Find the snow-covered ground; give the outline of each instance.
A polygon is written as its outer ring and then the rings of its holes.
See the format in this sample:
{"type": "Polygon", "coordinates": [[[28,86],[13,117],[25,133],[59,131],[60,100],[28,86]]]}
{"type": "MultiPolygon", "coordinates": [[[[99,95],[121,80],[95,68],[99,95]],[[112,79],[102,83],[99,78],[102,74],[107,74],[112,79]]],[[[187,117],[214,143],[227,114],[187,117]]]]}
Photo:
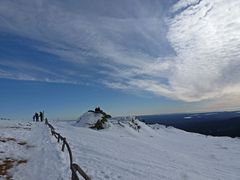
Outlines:
{"type": "MultiPolygon", "coordinates": [[[[114,118],[110,120],[110,127],[99,131],[82,126],[72,121],[58,121],[50,122],[62,135],[66,137],[73,152],[73,161],[81,166],[82,169],[93,179],[112,179],[135,180],[144,180],[148,179],[155,180],[188,180],[238,180],[240,176],[240,139],[224,137],[212,137],[186,132],[173,128],[166,128],[160,125],[154,125],[150,127],[141,122],[134,120],[142,127],[138,130],[133,128],[131,122],[131,118],[114,118]]],[[[0,159],[7,157],[13,157],[16,159],[26,159],[27,163],[21,164],[10,170],[15,179],[70,179],[70,173],[68,163],[68,154],[60,151],[61,145],[51,136],[48,128],[42,123],[34,123],[30,126],[23,125],[23,127],[30,127],[31,131],[23,128],[13,129],[4,127],[9,126],[5,122],[0,124],[0,137],[12,137],[26,142],[30,147],[18,145],[16,142],[0,143],[1,150],[0,159]]]]}
{"type": "Polygon", "coordinates": [[[87,112],[85,113],[79,118],[74,125],[75,126],[85,127],[89,127],[95,123],[96,123],[97,120],[102,118],[104,116],[100,113],[87,112]]]}
{"type": "Polygon", "coordinates": [[[45,180],[49,179],[60,180],[70,179],[70,174],[69,169],[68,162],[65,155],[60,151],[60,145],[52,138],[48,128],[42,123],[20,123],[14,122],[0,121],[0,165],[2,164],[0,170],[5,170],[3,165],[6,160],[12,162],[12,168],[8,170],[7,175],[0,175],[0,180],[7,179],[11,177],[15,180],[45,180]]]}

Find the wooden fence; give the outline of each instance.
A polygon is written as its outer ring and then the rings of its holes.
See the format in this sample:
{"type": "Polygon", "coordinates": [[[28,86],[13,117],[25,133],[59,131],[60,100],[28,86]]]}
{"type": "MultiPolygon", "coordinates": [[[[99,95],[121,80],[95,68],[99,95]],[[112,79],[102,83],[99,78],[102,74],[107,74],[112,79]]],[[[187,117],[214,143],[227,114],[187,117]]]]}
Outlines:
{"type": "Polygon", "coordinates": [[[45,123],[51,130],[52,137],[53,136],[57,139],[57,143],[58,142],[62,141],[62,149],[60,149],[64,152],[65,147],[67,148],[69,155],[70,163],[70,167],[72,174],[72,180],[79,180],[78,173],[86,180],[91,180],[91,178],[82,170],[78,164],[74,163],[73,164],[72,152],[70,147],[65,137],[61,136],[60,133],[58,133],[56,132],[54,127],[48,122],[47,118],[45,119],[45,123]]]}

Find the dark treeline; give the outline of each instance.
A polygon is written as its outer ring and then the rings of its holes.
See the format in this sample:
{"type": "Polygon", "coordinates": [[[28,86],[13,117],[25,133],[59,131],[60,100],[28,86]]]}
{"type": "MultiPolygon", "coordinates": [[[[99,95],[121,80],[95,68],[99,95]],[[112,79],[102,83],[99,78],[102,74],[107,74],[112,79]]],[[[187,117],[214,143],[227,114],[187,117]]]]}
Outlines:
{"type": "Polygon", "coordinates": [[[170,115],[148,116],[139,116],[140,120],[144,121],[147,123],[152,124],[157,123],[162,124],[168,126],[172,126],[179,129],[185,130],[185,131],[198,133],[206,135],[219,136],[240,137],[240,113],[234,112],[220,112],[222,113],[218,113],[210,115],[205,113],[195,114],[174,114],[170,115]]]}
{"type": "Polygon", "coordinates": [[[240,137],[240,117],[236,117],[230,119],[215,121],[205,121],[201,122],[197,121],[198,122],[177,123],[171,125],[171,126],[190,132],[200,133],[200,134],[216,136],[223,136],[236,137],[240,137]]]}
{"type": "Polygon", "coordinates": [[[10,118],[6,118],[0,117],[0,120],[10,120],[10,118]]]}

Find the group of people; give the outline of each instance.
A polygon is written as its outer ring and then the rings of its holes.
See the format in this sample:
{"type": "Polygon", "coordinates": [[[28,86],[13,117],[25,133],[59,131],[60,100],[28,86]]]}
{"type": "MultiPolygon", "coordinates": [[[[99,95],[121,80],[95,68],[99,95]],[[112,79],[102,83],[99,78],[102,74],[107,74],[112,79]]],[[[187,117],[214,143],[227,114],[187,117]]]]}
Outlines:
{"type": "Polygon", "coordinates": [[[38,114],[36,111],[33,117],[33,121],[37,121],[35,122],[41,121],[41,123],[44,119],[44,112],[39,112],[38,114]]]}

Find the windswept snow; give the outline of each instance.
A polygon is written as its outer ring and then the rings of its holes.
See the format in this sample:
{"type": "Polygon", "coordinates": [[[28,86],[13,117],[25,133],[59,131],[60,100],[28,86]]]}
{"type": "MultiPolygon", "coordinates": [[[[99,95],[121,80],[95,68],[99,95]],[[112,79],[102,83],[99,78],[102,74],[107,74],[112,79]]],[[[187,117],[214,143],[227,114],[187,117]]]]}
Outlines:
{"type": "MultiPolygon", "coordinates": [[[[240,141],[238,138],[218,137],[214,137],[185,132],[174,128],[157,125],[148,126],[132,117],[126,118],[113,118],[109,120],[110,127],[99,131],[78,125],[80,121],[73,124],[73,121],[58,121],[50,122],[62,135],[66,137],[72,150],[73,156],[73,162],[79,164],[84,171],[93,179],[100,180],[110,179],[117,180],[121,179],[126,180],[144,180],[148,179],[155,180],[189,180],[216,180],[237,180],[240,176],[240,141]],[[133,120],[140,127],[139,132],[128,122],[133,120]]],[[[19,128],[14,130],[3,128],[3,124],[1,124],[0,136],[11,137],[23,140],[33,147],[27,149],[26,147],[17,145],[12,142],[7,145],[5,143],[1,144],[1,151],[6,151],[0,154],[1,159],[5,157],[10,156],[20,159],[26,159],[29,161],[25,164],[21,164],[10,171],[15,179],[35,179],[39,180],[52,179],[70,179],[70,175],[67,154],[60,151],[60,146],[50,134],[48,128],[41,122],[31,124],[31,130],[26,130],[19,128]]],[[[86,123],[94,118],[92,113],[87,113],[83,116],[86,123]]]]}
{"type": "Polygon", "coordinates": [[[210,180],[214,179],[225,180],[237,180],[240,176],[240,140],[226,137],[209,137],[202,135],[186,132],[173,128],[166,128],[160,125],[155,125],[150,127],[141,122],[135,120],[141,127],[139,132],[129,126],[129,118],[125,119],[118,118],[116,119],[111,119],[111,128],[98,131],[87,128],[79,127],[73,127],[69,122],[56,122],[55,125],[68,139],[73,150],[75,161],[79,163],[93,179],[120,179],[143,180],[147,179],[156,180],[161,179],[174,180],[178,179],[210,180]]]}
{"type": "Polygon", "coordinates": [[[97,121],[103,117],[103,114],[99,113],[89,112],[85,112],[87,113],[84,113],[74,125],[74,126],[87,127],[91,126],[92,125],[97,122],[97,121]]]}
{"type": "MultiPolygon", "coordinates": [[[[25,180],[29,179],[36,180],[43,180],[47,179],[62,180],[69,179],[70,177],[69,163],[68,163],[66,155],[61,152],[61,146],[57,144],[56,140],[51,137],[49,130],[43,123],[20,123],[0,122],[0,137],[3,139],[10,139],[10,141],[0,142],[0,164],[2,164],[5,159],[20,160],[26,160],[26,163],[18,164],[20,165],[15,164],[15,166],[9,170],[8,174],[14,179],[19,180],[25,180]]],[[[0,180],[6,178],[6,176],[0,176],[0,180]]]]}

